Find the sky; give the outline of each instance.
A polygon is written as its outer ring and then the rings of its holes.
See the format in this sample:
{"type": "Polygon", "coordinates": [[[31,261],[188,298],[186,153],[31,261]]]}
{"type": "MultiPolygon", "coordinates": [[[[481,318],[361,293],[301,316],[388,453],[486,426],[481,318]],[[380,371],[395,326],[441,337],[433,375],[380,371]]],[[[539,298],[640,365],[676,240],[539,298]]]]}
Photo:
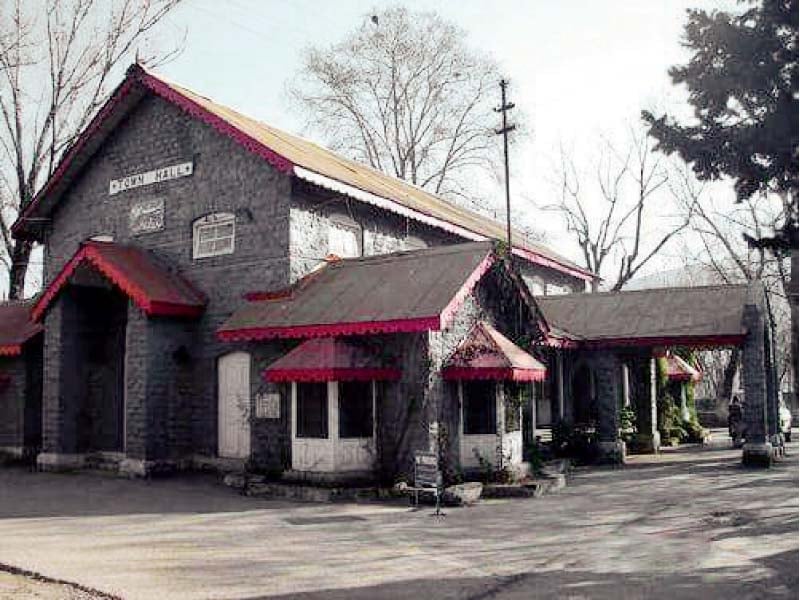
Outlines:
{"type": "MultiPolygon", "coordinates": [[[[621,143],[630,125],[637,123],[642,108],[655,108],[686,115],[685,92],[672,85],[667,72],[670,66],[685,61],[689,54],[680,44],[687,8],[737,10],[735,0],[576,0],[480,1],[472,0],[426,1],[408,0],[402,4],[412,10],[433,10],[462,27],[472,48],[492,55],[511,82],[511,99],[525,114],[529,135],[512,148],[512,211],[515,219],[545,232],[548,245],[574,259],[580,258],[577,247],[566,234],[563,220],[539,207],[552,202],[555,192],[552,182],[560,145],[572,149],[579,162],[588,165],[602,137],[621,143]]],[[[161,36],[186,33],[185,49],[178,58],[158,69],[160,73],[205,95],[280,128],[305,135],[303,115],[292,104],[285,91],[287,82],[299,71],[303,49],[313,45],[328,46],[340,40],[378,8],[397,4],[370,0],[226,0],[185,0],[162,26],[161,36]]],[[[654,214],[649,235],[656,236],[674,212],[665,197],[654,214]]],[[[662,268],[682,253],[679,245],[643,272],[662,268]]]]}

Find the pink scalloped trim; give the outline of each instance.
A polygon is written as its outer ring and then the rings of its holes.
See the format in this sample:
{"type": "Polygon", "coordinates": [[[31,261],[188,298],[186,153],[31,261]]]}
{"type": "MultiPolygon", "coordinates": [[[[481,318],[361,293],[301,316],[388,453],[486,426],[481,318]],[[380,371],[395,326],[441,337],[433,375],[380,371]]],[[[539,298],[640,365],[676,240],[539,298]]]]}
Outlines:
{"type": "Polygon", "coordinates": [[[150,300],[144,291],[111,265],[104,261],[101,253],[92,244],[85,244],[80,249],[65,265],[31,310],[31,318],[33,322],[38,322],[52,302],[66,284],[78,266],[85,261],[106,277],[149,316],[173,316],[196,317],[202,314],[204,307],[150,300]]]}
{"type": "Polygon", "coordinates": [[[591,281],[597,277],[587,270],[578,269],[573,267],[562,264],[554,260],[527,249],[515,246],[512,253],[521,257],[535,264],[551,268],[568,274],[586,281],[591,281]]]}
{"type": "Polygon", "coordinates": [[[139,78],[143,85],[159,96],[182,109],[189,115],[202,121],[233,140],[247,150],[262,158],[282,173],[288,174],[293,172],[294,164],[256,139],[250,136],[224,119],[183,94],[168,84],[146,73],[142,73],[139,78]]]}
{"type": "Polygon", "coordinates": [[[347,323],[277,327],[261,327],[218,331],[217,335],[220,340],[228,342],[241,341],[250,341],[277,338],[302,338],[331,337],[347,335],[360,335],[382,333],[398,333],[428,331],[440,329],[440,317],[433,317],[347,323]]]}
{"type": "Polygon", "coordinates": [[[517,381],[521,382],[526,381],[543,381],[546,377],[546,370],[510,368],[484,368],[478,367],[474,368],[464,367],[448,367],[442,370],[442,375],[445,380],[490,380],[517,381]]]}
{"type": "Polygon", "coordinates": [[[13,356],[18,356],[22,354],[22,345],[0,345],[0,356],[12,357],[13,356]]]}
{"type": "Polygon", "coordinates": [[[265,368],[261,375],[268,382],[312,382],[335,381],[395,381],[401,378],[400,369],[390,368],[330,368],[308,369],[273,369],[265,368]]]}

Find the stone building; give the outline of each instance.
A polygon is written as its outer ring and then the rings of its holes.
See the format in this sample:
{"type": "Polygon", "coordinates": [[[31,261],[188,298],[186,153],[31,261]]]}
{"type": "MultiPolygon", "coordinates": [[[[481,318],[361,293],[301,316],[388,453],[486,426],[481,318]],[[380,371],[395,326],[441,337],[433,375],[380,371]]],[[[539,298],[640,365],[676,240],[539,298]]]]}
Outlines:
{"type": "MultiPolygon", "coordinates": [[[[551,419],[577,419],[585,408],[572,392],[575,371],[587,366],[596,403],[601,444],[609,457],[624,458],[617,423],[621,368],[627,362],[647,371],[654,339],[640,345],[600,343],[570,321],[568,299],[581,298],[593,274],[515,231],[512,249],[498,244],[506,235],[501,225],[304,140],[254,120],[134,65],[13,227],[13,235],[44,244],[44,289],[28,311],[34,337],[20,341],[30,380],[23,399],[33,420],[41,404],[41,440],[30,438],[41,469],[100,466],[134,474],[191,467],[252,467],[306,480],[408,474],[415,451],[436,451],[449,470],[516,467],[522,462],[523,444],[534,439],[537,408],[547,408],[551,419]],[[548,397],[544,404],[534,401],[534,388],[548,397]]],[[[673,330],[661,343],[680,341],[673,330]]],[[[622,320],[615,339],[627,336],[622,320]]],[[[640,402],[645,423],[650,406],[640,402]]],[[[605,323],[603,312],[588,321],[605,323]]],[[[736,344],[744,340],[739,321],[736,344]]],[[[19,447],[19,432],[9,445],[19,447]]]]}

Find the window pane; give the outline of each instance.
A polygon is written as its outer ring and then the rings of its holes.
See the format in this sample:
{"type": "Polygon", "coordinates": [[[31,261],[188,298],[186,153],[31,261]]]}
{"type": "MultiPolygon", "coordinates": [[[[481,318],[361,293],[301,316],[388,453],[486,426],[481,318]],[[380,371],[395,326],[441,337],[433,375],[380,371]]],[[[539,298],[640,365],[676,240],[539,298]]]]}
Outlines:
{"type": "Polygon", "coordinates": [[[339,438],[369,438],[373,436],[373,415],[372,382],[340,382],[339,387],[339,438]]]}
{"type": "Polygon", "coordinates": [[[298,438],[328,438],[327,383],[297,383],[297,422],[296,429],[298,438]]]}
{"type": "Polygon", "coordinates": [[[496,434],[496,384],[492,381],[468,381],[463,383],[463,406],[464,434],[496,434]]]}

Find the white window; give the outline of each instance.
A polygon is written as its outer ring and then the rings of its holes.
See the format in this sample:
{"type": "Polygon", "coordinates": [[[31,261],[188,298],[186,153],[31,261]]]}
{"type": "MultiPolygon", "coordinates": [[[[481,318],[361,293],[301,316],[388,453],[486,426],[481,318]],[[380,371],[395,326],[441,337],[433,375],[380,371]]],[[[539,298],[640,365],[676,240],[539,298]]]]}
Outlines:
{"type": "Polygon", "coordinates": [[[404,242],[405,250],[419,250],[427,248],[428,244],[422,239],[416,236],[407,236],[404,242]]]}
{"type": "Polygon", "coordinates": [[[358,223],[347,217],[340,215],[335,215],[330,217],[330,225],[328,235],[328,252],[342,258],[356,257],[361,256],[361,228],[358,223]]]}
{"type": "Polygon", "coordinates": [[[202,258],[230,254],[234,252],[235,242],[235,216],[230,213],[215,213],[200,218],[193,224],[193,258],[202,258]]]}

